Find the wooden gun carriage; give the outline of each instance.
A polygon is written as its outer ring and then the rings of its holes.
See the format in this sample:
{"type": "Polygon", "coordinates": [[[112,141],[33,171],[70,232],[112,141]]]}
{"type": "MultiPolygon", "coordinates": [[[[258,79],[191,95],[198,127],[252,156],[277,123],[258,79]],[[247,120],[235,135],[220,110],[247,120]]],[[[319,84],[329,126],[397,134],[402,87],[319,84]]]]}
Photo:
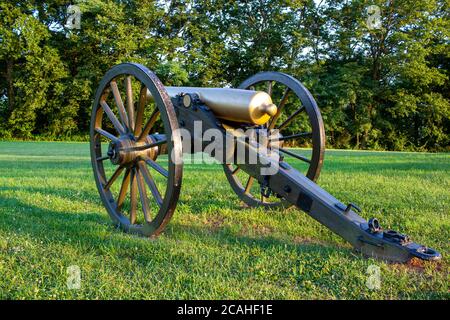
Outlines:
{"type": "Polygon", "coordinates": [[[114,67],[108,71],[101,81],[95,96],[90,131],[92,164],[97,187],[104,205],[113,221],[125,231],[151,237],[156,236],[164,229],[174,212],[180,194],[183,166],[183,153],[205,152],[222,163],[225,174],[233,190],[244,203],[251,207],[258,206],[268,208],[296,206],[349,242],[356,249],[365,255],[391,261],[405,262],[414,257],[426,260],[436,260],[442,257],[437,251],[413,242],[406,235],[390,230],[383,230],[375,217],[367,221],[356,213],[362,211],[354,204],[343,204],[316,184],[323,162],[325,146],[325,132],[320,112],[314,99],[307,89],[296,79],[286,74],[275,72],[262,72],[245,80],[238,88],[210,88],[164,87],[155,74],[142,65],[126,63],[114,67]],[[205,141],[204,134],[211,130],[222,137],[224,152],[209,151],[210,141],[205,141]],[[299,139],[307,140],[311,150],[308,157],[285,147],[299,139]],[[253,130],[260,139],[252,140],[245,134],[246,130],[253,130]],[[295,169],[286,159],[291,159],[302,164],[302,169],[295,169]],[[298,129],[297,119],[302,119],[302,125],[298,129]],[[265,174],[268,168],[277,169],[265,174]],[[189,133],[187,139],[182,132],[189,133]]]}

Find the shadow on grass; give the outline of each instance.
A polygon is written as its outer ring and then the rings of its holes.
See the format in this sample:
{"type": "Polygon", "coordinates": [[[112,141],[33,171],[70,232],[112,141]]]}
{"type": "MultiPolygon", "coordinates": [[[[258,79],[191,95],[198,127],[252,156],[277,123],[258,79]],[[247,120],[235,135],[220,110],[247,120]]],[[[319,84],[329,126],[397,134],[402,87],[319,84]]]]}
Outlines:
{"type": "Polygon", "coordinates": [[[177,241],[181,238],[211,244],[215,246],[258,247],[263,250],[278,247],[283,250],[309,253],[316,259],[328,259],[333,253],[347,251],[350,257],[350,249],[327,246],[313,242],[302,244],[295,244],[291,242],[269,236],[255,237],[237,234],[232,230],[225,226],[218,229],[177,223],[171,223],[162,236],[163,241],[149,239],[133,235],[128,235],[113,226],[106,213],[95,212],[79,214],[50,210],[36,206],[27,204],[17,199],[0,196],[0,208],[3,212],[0,216],[0,230],[6,232],[21,236],[27,236],[46,245],[60,244],[88,254],[96,253],[102,255],[108,248],[123,249],[119,251],[113,250],[119,257],[131,259],[145,267],[152,259],[152,250],[176,245],[172,240],[177,241]],[[134,249],[138,247],[139,251],[126,249],[134,249]]]}
{"type": "Polygon", "coordinates": [[[8,187],[0,186],[0,192],[4,191],[23,192],[34,194],[39,193],[45,195],[53,196],[57,196],[63,198],[68,201],[88,201],[92,204],[101,204],[100,196],[96,195],[96,190],[88,189],[79,189],[60,187],[60,186],[52,188],[54,187],[44,186],[46,187],[32,186],[8,187]]]}
{"type": "MultiPolygon", "coordinates": [[[[190,190],[188,194],[182,190],[182,194],[178,202],[178,206],[183,206],[193,213],[199,213],[209,209],[207,208],[226,208],[232,210],[242,210],[242,204],[237,196],[232,192],[229,197],[216,197],[214,193],[210,192],[194,191],[190,190]]],[[[10,187],[0,186],[0,192],[8,191],[17,192],[24,192],[32,194],[38,193],[44,195],[57,196],[71,202],[78,201],[85,201],[89,202],[89,205],[98,205],[103,206],[95,186],[91,189],[75,189],[71,187],[48,187],[31,186],[10,187]]]]}

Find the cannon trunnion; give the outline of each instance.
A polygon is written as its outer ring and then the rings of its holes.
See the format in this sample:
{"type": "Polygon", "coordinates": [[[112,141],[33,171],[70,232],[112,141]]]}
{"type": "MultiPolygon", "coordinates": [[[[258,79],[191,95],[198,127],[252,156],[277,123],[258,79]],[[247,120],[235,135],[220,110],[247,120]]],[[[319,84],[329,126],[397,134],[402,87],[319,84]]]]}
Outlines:
{"type": "Polygon", "coordinates": [[[365,255],[391,261],[405,262],[414,257],[426,260],[437,260],[442,257],[437,251],[414,242],[405,235],[391,230],[383,230],[377,219],[366,220],[357,214],[361,211],[356,205],[342,203],[315,183],[322,167],[325,144],[325,133],[319,109],[309,91],[296,79],[285,74],[274,72],[263,72],[249,78],[238,88],[210,88],[164,87],[155,74],[142,65],[126,63],[114,67],[105,74],[96,93],[91,120],[91,157],[95,180],[103,203],[114,223],[126,231],[152,237],[163,231],[174,212],[180,194],[184,153],[203,152],[221,162],[230,185],[240,199],[250,206],[260,206],[265,208],[296,206],[349,242],[356,249],[365,255]],[[286,148],[296,140],[311,147],[309,154],[301,154],[286,148]]]}

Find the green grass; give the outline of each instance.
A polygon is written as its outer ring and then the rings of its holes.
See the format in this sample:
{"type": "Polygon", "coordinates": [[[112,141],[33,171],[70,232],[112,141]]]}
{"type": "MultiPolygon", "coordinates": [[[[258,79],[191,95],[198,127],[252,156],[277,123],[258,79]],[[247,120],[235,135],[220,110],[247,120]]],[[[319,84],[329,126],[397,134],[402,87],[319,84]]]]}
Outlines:
{"type": "Polygon", "coordinates": [[[305,214],[296,210],[264,212],[260,209],[244,209],[230,188],[219,165],[185,165],[182,194],[174,217],[166,230],[159,238],[152,240],[125,234],[113,227],[99,199],[91,169],[87,143],[0,142],[0,299],[183,299],[317,299],[449,299],[450,154],[337,151],[327,151],[319,184],[343,202],[354,202],[364,208],[363,217],[377,216],[384,227],[407,233],[416,241],[438,249],[444,256],[440,263],[389,264],[361,257],[345,242],[305,214]],[[80,266],[82,274],[81,290],[69,290],[66,284],[67,268],[72,265],[80,266]],[[381,289],[372,291],[366,286],[367,268],[371,265],[379,266],[381,273],[381,289]]]}

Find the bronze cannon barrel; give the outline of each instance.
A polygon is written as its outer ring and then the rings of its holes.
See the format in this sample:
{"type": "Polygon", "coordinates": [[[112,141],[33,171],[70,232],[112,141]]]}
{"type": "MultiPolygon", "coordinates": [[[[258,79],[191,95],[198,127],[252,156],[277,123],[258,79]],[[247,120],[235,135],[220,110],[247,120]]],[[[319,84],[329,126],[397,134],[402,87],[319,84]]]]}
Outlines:
{"type": "MultiPolygon", "coordinates": [[[[247,90],[230,88],[212,88],[190,87],[165,87],[170,97],[174,97],[182,93],[197,94],[202,101],[211,109],[218,118],[232,121],[250,123],[259,125],[264,124],[277,112],[277,108],[273,103],[270,95],[262,91],[247,90]]],[[[152,100],[151,92],[147,89],[147,98],[152,100]]]]}

